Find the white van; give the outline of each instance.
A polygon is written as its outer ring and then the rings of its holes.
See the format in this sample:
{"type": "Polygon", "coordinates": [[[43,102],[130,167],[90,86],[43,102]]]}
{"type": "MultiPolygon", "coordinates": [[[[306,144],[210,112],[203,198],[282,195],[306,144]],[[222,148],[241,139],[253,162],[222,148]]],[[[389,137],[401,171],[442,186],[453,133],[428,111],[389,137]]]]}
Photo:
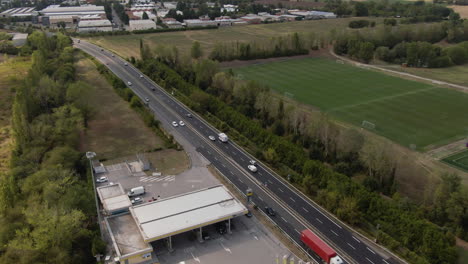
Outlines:
{"type": "Polygon", "coordinates": [[[144,194],[145,192],[144,186],[141,186],[133,188],[128,192],[128,196],[131,197],[144,194]]]}

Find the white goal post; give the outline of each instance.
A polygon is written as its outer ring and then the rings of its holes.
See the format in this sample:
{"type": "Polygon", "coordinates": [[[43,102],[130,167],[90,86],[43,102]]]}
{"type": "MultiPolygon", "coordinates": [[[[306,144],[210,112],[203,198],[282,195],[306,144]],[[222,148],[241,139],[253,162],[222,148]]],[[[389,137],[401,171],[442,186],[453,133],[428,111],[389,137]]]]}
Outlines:
{"type": "Polygon", "coordinates": [[[365,120],[363,120],[361,126],[364,128],[370,129],[374,130],[376,127],[377,126],[373,123],[365,120]]]}

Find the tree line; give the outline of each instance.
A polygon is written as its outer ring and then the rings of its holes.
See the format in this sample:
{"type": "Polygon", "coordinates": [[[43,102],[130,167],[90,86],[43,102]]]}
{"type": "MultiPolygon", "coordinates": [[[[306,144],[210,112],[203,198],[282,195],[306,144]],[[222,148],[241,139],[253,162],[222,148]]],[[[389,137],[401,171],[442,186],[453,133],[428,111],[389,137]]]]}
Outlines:
{"type": "Polygon", "coordinates": [[[221,61],[229,61],[237,59],[242,60],[249,60],[276,57],[299,55],[308,54],[310,48],[305,45],[305,40],[297,33],[289,34],[291,35],[275,37],[267,41],[240,42],[216,43],[209,57],[214,60],[221,61]]]}
{"type": "Polygon", "coordinates": [[[334,45],[334,52],[340,55],[346,54],[350,57],[367,63],[375,57],[386,62],[402,64],[414,67],[426,67],[437,68],[465,64],[468,60],[468,51],[466,41],[468,41],[468,21],[462,21],[457,19],[448,22],[424,25],[413,25],[409,26],[403,25],[393,27],[387,26],[377,29],[366,29],[354,31],[348,31],[337,36],[334,45]],[[459,43],[458,45],[450,46],[444,48],[438,45],[433,44],[445,39],[452,43],[459,43]]]}
{"type": "Polygon", "coordinates": [[[453,229],[443,230],[423,218],[421,208],[404,199],[385,199],[378,192],[399,198],[395,191],[394,178],[396,173],[396,162],[388,158],[395,156],[395,152],[387,156],[388,145],[378,145],[373,142],[365,142],[363,135],[353,129],[340,130],[324,115],[319,116],[320,122],[310,126],[308,116],[296,107],[287,104],[283,101],[274,97],[269,88],[254,82],[237,80],[230,72],[219,72],[217,61],[203,59],[191,60],[181,57],[175,47],[155,50],[144,49],[142,59],[136,62],[136,66],[167,90],[175,89],[177,98],[199,113],[221,130],[226,132],[240,144],[246,147],[258,158],[268,163],[284,177],[290,175],[289,180],[319,203],[348,223],[367,230],[371,226],[380,228],[376,235],[379,242],[393,249],[401,255],[415,263],[455,263],[457,254],[454,245],[453,229]],[[364,171],[367,176],[365,180],[359,184],[351,176],[364,171]]]}
{"type": "Polygon", "coordinates": [[[11,162],[11,170],[0,177],[0,263],[90,263],[95,261],[93,255],[103,251],[103,246],[95,220],[96,210],[93,199],[92,180],[84,154],[77,150],[80,134],[86,126],[91,110],[87,101],[91,91],[88,85],[75,79],[74,56],[71,39],[60,33],[48,38],[44,32],[35,31],[28,37],[26,45],[32,50],[32,66],[21,87],[17,89],[13,105],[12,121],[14,140],[14,146],[11,162]]]}

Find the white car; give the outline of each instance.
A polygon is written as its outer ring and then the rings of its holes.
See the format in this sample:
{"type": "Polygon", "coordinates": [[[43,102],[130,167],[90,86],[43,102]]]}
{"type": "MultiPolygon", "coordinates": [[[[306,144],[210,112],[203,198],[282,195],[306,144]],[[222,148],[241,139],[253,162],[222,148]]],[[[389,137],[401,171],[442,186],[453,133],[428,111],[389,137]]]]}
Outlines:
{"type": "Polygon", "coordinates": [[[146,102],[149,102],[150,100],[147,96],[145,99],[146,102]]]}
{"type": "Polygon", "coordinates": [[[207,137],[212,141],[215,141],[217,139],[213,136],[211,135],[207,137]]]}
{"type": "Polygon", "coordinates": [[[129,81],[126,83],[130,86],[132,86],[132,83],[129,81]]]}
{"type": "Polygon", "coordinates": [[[251,160],[248,162],[252,165],[256,165],[257,162],[255,160],[251,160]]]}
{"type": "Polygon", "coordinates": [[[103,183],[108,181],[107,177],[103,177],[105,176],[99,178],[95,181],[98,183],[103,183]]]}
{"type": "Polygon", "coordinates": [[[114,53],[113,55],[112,53],[112,57],[115,57],[114,53]]]}
{"type": "Polygon", "coordinates": [[[253,165],[248,165],[248,169],[252,172],[257,172],[257,167],[253,165]]]}
{"type": "Polygon", "coordinates": [[[137,197],[131,200],[132,205],[142,203],[143,201],[144,200],[140,197],[137,197]]]}
{"type": "Polygon", "coordinates": [[[123,64],[126,66],[128,66],[128,63],[126,62],[123,64]]]}
{"type": "Polygon", "coordinates": [[[185,123],[183,121],[179,121],[179,125],[181,126],[185,126],[185,123]]]}
{"type": "Polygon", "coordinates": [[[140,78],[143,78],[143,75],[140,75],[140,78]]]}
{"type": "Polygon", "coordinates": [[[173,121],[172,124],[175,128],[176,127],[178,126],[178,123],[175,121],[173,121]]]}

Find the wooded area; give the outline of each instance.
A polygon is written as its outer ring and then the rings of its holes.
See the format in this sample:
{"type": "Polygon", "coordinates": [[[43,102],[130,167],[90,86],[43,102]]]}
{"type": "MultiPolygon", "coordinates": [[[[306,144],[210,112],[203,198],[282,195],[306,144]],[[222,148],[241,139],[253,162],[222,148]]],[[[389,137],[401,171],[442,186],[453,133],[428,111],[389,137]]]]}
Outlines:
{"type": "Polygon", "coordinates": [[[240,144],[248,148],[258,158],[268,163],[284,177],[291,174],[291,181],[319,203],[348,223],[367,230],[371,227],[380,226],[377,236],[378,241],[415,263],[455,263],[457,254],[454,245],[454,234],[464,237],[468,233],[463,229],[467,220],[465,212],[468,206],[467,202],[461,202],[454,211],[452,205],[468,195],[465,188],[448,188],[460,179],[455,175],[446,175],[436,188],[441,196],[429,196],[426,205],[420,206],[400,197],[395,191],[393,176],[395,172],[395,165],[388,147],[371,142],[364,143],[363,136],[354,129],[340,130],[323,115],[321,123],[313,127],[308,126],[307,116],[302,112],[290,107],[286,109],[283,101],[273,101],[269,88],[253,82],[237,80],[228,72],[219,72],[218,63],[208,60],[190,60],[180,57],[178,51],[173,48],[158,49],[156,53],[157,59],[153,58],[152,50],[142,44],[142,61],[136,61],[136,65],[146,74],[168,90],[177,89],[176,96],[187,105],[208,119],[221,130],[227,132],[240,144]],[[353,180],[352,176],[357,173],[363,173],[368,176],[361,184],[353,180]],[[424,215],[438,224],[445,224],[444,230],[424,219],[424,215]],[[392,196],[394,199],[383,199],[379,192],[392,196]],[[450,200],[450,208],[444,199],[450,200]],[[436,210],[442,214],[432,215],[436,210]],[[340,141],[349,143],[340,145],[340,141]]]}
{"type": "Polygon", "coordinates": [[[90,263],[95,261],[93,255],[103,250],[103,243],[100,239],[95,219],[96,211],[94,204],[92,190],[92,180],[88,172],[88,162],[82,153],[76,151],[80,132],[85,128],[89,110],[83,95],[89,87],[83,83],[75,81],[74,62],[74,53],[70,38],[59,33],[52,37],[47,37],[45,33],[36,31],[28,37],[27,45],[33,52],[32,58],[33,64],[22,85],[16,92],[13,108],[13,125],[15,144],[13,152],[10,172],[0,176],[0,236],[1,252],[0,263],[90,263]]]}

